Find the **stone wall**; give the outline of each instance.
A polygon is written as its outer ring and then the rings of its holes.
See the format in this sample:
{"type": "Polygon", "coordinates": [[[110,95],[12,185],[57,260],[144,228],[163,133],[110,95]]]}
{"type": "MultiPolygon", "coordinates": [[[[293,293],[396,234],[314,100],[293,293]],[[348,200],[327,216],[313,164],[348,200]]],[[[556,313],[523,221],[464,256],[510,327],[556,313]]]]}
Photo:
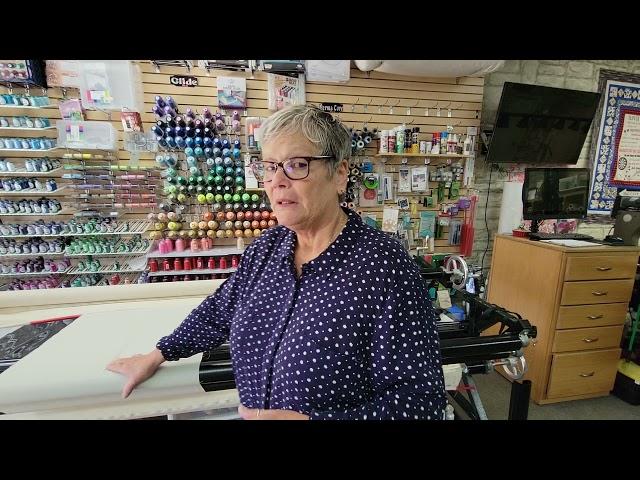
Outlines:
{"type": "MultiPolygon", "coordinates": [[[[513,82],[597,92],[600,69],[605,69],[640,74],[640,60],[508,60],[501,69],[487,76],[485,80],[482,120],[482,125],[490,125],[494,122],[504,82],[509,81],[513,82]]],[[[485,226],[485,204],[487,197],[489,174],[488,166],[484,162],[484,158],[481,154],[476,163],[475,172],[475,184],[479,192],[479,201],[475,224],[474,252],[471,261],[479,264],[487,245],[487,230],[485,226]]],[[[484,263],[485,268],[490,266],[492,239],[497,230],[502,196],[502,185],[507,176],[493,170],[491,178],[491,187],[486,214],[490,234],[488,249],[484,263]]],[[[595,225],[583,223],[578,230],[601,238],[609,231],[611,225],[595,225]]],[[[589,132],[581,153],[577,166],[582,167],[590,167],[589,156],[592,132],[589,132]]]]}

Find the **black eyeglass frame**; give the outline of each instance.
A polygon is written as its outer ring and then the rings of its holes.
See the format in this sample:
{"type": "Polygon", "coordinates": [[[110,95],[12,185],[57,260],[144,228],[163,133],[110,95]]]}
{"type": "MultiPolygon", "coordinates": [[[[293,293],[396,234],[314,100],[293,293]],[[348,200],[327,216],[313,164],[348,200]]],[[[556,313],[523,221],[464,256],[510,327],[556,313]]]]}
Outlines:
{"type": "MultiPolygon", "coordinates": [[[[297,156],[289,158],[283,162],[279,162],[265,161],[262,160],[251,163],[251,167],[255,176],[260,178],[260,174],[256,172],[256,167],[254,166],[258,163],[269,163],[277,166],[274,172],[274,176],[277,171],[277,169],[279,166],[282,170],[285,176],[291,180],[299,180],[306,179],[309,175],[310,171],[309,164],[307,167],[307,173],[304,177],[298,178],[291,178],[287,173],[284,167],[284,163],[296,159],[303,159],[309,162],[316,160],[324,160],[335,159],[335,156],[331,155],[320,155],[316,156],[297,156]]],[[[260,181],[269,182],[273,180],[264,180],[264,178],[260,181]]]]}

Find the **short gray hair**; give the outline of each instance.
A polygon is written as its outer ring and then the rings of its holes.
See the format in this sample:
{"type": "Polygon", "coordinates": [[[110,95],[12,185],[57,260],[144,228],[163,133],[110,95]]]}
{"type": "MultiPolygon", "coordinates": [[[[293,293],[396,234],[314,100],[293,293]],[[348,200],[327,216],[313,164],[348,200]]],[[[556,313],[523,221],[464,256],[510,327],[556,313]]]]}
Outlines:
{"type": "Polygon", "coordinates": [[[321,155],[330,155],[334,157],[333,161],[328,163],[332,174],[340,161],[351,157],[351,134],[345,125],[328,113],[314,106],[299,105],[285,108],[271,115],[263,124],[261,129],[262,139],[262,144],[282,135],[301,134],[312,143],[318,147],[321,155]]]}

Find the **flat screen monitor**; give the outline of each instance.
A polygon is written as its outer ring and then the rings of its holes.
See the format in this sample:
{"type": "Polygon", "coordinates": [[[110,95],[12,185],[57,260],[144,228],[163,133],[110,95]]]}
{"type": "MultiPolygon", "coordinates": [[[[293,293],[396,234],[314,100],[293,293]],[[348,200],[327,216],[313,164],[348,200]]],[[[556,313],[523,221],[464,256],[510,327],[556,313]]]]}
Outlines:
{"type": "Polygon", "coordinates": [[[586,218],[589,192],[590,170],[585,168],[526,168],[522,194],[523,208],[523,218],[527,220],[556,219],[577,219],[586,218]]]}
{"type": "Polygon", "coordinates": [[[555,164],[575,164],[578,160],[587,134],[593,121],[600,97],[599,93],[506,82],[504,85],[486,161],[490,163],[555,164]]]}

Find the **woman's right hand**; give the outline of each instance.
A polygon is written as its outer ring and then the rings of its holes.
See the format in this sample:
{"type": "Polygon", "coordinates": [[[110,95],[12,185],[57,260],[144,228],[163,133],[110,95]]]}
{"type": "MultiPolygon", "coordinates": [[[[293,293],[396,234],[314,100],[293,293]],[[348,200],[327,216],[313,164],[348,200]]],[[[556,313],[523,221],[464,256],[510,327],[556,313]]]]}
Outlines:
{"type": "Polygon", "coordinates": [[[147,354],[143,355],[139,354],[134,356],[117,359],[111,362],[107,365],[106,369],[113,372],[119,373],[125,376],[127,380],[122,391],[122,397],[127,398],[133,389],[138,385],[154,375],[159,367],[165,360],[160,351],[157,348],[147,354]]]}

